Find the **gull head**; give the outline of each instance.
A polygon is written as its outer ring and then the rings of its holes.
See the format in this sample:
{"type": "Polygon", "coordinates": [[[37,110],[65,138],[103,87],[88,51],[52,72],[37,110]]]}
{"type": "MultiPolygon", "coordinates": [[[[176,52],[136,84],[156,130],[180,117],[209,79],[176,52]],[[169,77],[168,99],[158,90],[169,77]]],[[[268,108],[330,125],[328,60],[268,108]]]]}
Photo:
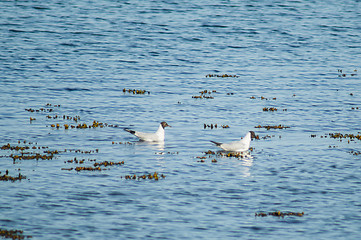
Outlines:
{"type": "Polygon", "coordinates": [[[165,127],[171,127],[171,126],[167,124],[167,123],[163,121],[163,122],[160,123],[164,130],[165,127]]]}
{"type": "Polygon", "coordinates": [[[254,131],[249,131],[251,135],[251,139],[256,139],[256,135],[254,131]]]}

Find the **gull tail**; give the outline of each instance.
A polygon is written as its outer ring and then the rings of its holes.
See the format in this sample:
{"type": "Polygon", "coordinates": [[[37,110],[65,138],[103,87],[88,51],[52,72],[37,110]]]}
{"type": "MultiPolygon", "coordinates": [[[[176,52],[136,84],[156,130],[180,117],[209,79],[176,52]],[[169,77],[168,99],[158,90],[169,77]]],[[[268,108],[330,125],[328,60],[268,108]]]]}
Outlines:
{"type": "Polygon", "coordinates": [[[126,131],[134,135],[135,135],[136,132],[133,130],[127,129],[123,129],[126,131]]]}
{"type": "Polygon", "coordinates": [[[213,141],[209,141],[215,144],[217,146],[219,146],[223,144],[218,142],[213,141]]]}

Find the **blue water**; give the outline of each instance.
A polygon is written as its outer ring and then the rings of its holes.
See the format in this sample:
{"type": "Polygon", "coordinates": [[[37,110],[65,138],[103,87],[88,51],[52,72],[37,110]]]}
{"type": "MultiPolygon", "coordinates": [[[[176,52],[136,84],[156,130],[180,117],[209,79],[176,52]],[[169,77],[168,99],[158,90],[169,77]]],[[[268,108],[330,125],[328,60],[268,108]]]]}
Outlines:
{"type": "MultiPolygon", "coordinates": [[[[25,175],[27,179],[14,182],[0,182],[0,229],[21,229],[35,239],[344,239],[357,239],[361,230],[361,156],[350,153],[361,151],[360,140],[342,141],[323,136],[336,132],[358,134],[361,130],[360,68],[361,50],[361,1],[201,1],[54,1],[1,1],[0,6],[0,145],[38,146],[60,151],[52,160],[14,160],[9,156],[20,152],[0,150],[0,176],[8,170],[10,176],[25,175]],[[243,159],[213,156],[200,163],[205,151],[218,151],[208,140],[227,142],[239,139],[249,130],[255,131],[262,139],[253,141],[251,156],[243,159]],[[173,126],[166,130],[166,140],[164,146],[138,142],[135,137],[124,131],[125,127],[147,132],[155,131],[162,120],[173,126]],[[95,162],[124,161],[124,165],[107,167],[105,171],[70,171],[61,169],[92,166],[95,162]],[[91,123],[95,120],[107,124],[105,128],[65,129],[63,124],[91,123]],[[256,212],[304,212],[305,216],[255,217],[256,212]],[[166,175],[157,181],[148,179],[126,180],[125,175],[141,175],[155,172],[166,175]],[[204,90],[214,90],[213,99],[194,99],[204,90]],[[255,126],[280,124],[291,128],[267,130],[255,126]],[[123,88],[148,90],[150,94],[123,93],[123,88]],[[229,125],[229,128],[204,129],[204,124],[229,125]],[[238,77],[205,77],[209,74],[230,74],[238,77]],[[53,109],[52,112],[28,112],[28,109],[53,109]],[[79,122],[63,119],[63,115],[80,118],[79,122]],[[84,160],[84,164],[68,163],[75,158],[84,160]],[[276,107],[278,112],[263,111],[264,107],[276,107]],[[59,124],[59,130],[51,124],[59,124]]],[[[43,149],[27,150],[43,154],[43,149]]]]}

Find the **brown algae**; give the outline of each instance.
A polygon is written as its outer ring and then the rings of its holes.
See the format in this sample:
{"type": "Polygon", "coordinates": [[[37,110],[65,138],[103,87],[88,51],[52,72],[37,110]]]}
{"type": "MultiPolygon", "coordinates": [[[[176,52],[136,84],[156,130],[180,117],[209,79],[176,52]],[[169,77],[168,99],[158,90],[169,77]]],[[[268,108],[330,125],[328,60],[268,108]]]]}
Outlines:
{"type": "Polygon", "coordinates": [[[196,95],[192,96],[192,98],[199,99],[214,99],[214,97],[210,95],[213,93],[216,93],[216,90],[204,90],[199,92],[200,94],[201,95],[196,95]]]}
{"type": "Polygon", "coordinates": [[[216,74],[208,74],[204,77],[209,78],[215,77],[220,78],[236,78],[240,77],[238,75],[226,74],[220,74],[222,75],[216,74]]]}
{"type": "MultiPolygon", "coordinates": [[[[136,175],[137,174],[129,175],[125,175],[124,178],[128,180],[137,180],[146,179],[158,181],[160,178],[164,179],[165,177],[165,175],[163,174],[158,175],[158,173],[156,172],[152,173],[154,174],[148,173],[150,174],[136,175]]],[[[123,178],[122,175],[121,178],[123,178]]]]}
{"type": "MultiPolygon", "coordinates": [[[[7,172],[3,175],[0,175],[0,181],[12,181],[10,182],[21,181],[22,179],[26,179],[27,177],[23,175],[20,173],[19,172],[18,176],[13,177],[8,175],[8,173],[9,175],[8,170],[5,171],[7,172]]],[[[1,174],[1,171],[0,173],[1,174]]]]}
{"type": "Polygon", "coordinates": [[[251,96],[250,99],[257,99],[257,98],[261,100],[267,100],[265,101],[272,100],[277,100],[277,98],[275,97],[268,98],[263,96],[258,97],[254,96],[251,96]]]}
{"type": "Polygon", "coordinates": [[[140,94],[142,95],[147,93],[149,96],[150,92],[150,91],[138,89],[128,89],[124,88],[123,91],[123,93],[127,93],[138,94],[138,95],[140,94]]]}
{"type": "Polygon", "coordinates": [[[280,124],[281,125],[275,125],[273,126],[269,125],[262,126],[260,125],[254,127],[256,128],[266,128],[267,130],[274,129],[283,129],[290,128],[289,126],[285,126],[280,124]]]}
{"type": "Polygon", "coordinates": [[[338,139],[343,140],[341,139],[346,139],[355,140],[353,139],[361,140],[361,136],[359,132],[357,135],[351,134],[335,133],[330,133],[328,134],[330,138],[338,139]]]}
{"type": "Polygon", "coordinates": [[[15,240],[21,240],[27,238],[32,238],[32,236],[28,235],[23,235],[23,231],[21,230],[12,230],[0,229],[0,237],[5,238],[9,238],[15,240]]]}
{"type": "Polygon", "coordinates": [[[269,212],[267,213],[263,212],[255,213],[255,216],[258,217],[275,216],[284,218],[286,216],[297,216],[301,217],[304,216],[304,212],[286,212],[276,211],[274,212],[269,212]]]}
{"type": "Polygon", "coordinates": [[[212,128],[211,129],[220,127],[221,128],[230,128],[229,125],[225,125],[211,124],[204,124],[204,129],[208,128],[212,128]]]}

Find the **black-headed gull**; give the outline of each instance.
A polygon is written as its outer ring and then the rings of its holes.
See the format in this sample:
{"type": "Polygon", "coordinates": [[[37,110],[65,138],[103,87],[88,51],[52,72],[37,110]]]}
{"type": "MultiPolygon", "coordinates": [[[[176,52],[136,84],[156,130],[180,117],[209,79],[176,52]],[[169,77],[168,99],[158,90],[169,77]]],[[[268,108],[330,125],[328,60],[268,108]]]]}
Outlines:
{"type": "Polygon", "coordinates": [[[236,141],[228,143],[221,143],[213,141],[210,142],[214,143],[217,146],[226,151],[233,152],[244,152],[248,150],[250,146],[251,139],[256,138],[256,136],[254,132],[252,131],[250,131],[245,135],[246,136],[239,141],[236,141]]]}
{"type": "Polygon", "coordinates": [[[163,122],[160,123],[158,130],[154,133],[145,133],[132,130],[128,129],[123,129],[126,131],[136,136],[141,140],[143,141],[154,142],[160,142],[164,141],[165,135],[165,130],[164,132],[165,127],[172,127],[167,124],[167,123],[163,121],[163,122]]]}

